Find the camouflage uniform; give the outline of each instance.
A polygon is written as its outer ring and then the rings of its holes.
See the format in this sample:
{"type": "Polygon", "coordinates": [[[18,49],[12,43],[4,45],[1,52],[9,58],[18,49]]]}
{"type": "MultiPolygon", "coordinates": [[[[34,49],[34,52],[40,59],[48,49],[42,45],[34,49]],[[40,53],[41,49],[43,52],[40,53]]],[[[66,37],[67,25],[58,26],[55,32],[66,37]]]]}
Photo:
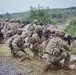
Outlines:
{"type": "Polygon", "coordinates": [[[38,20],[34,20],[32,24],[29,26],[29,30],[34,30],[37,25],[39,25],[38,20]]]}
{"type": "Polygon", "coordinates": [[[26,34],[22,37],[21,38],[22,31],[21,30],[17,30],[16,33],[17,33],[14,37],[13,35],[12,42],[9,44],[13,45],[11,46],[10,47],[12,51],[12,55],[16,57],[21,57],[21,61],[26,60],[24,59],[29,59],[29,57],[25,51],[25,47],[24,43],[25,45],[24,39],[25,39],[27,35],[26,34]]]}
{"type": "Polygon", "coordinates": [[[30,39],[30,48],[32,51],[34,55],[34,58],[38,59],[36,58],[38,58],[39,50],[43,41],[43,38],[41,38],[37,35],[39,34],[33,34],[31,38],[30,39]],[[31,46],[32,44],[32,48],[31,46]]]}
{"type": "Polygon", "coordinates": [[[5,35],[6,39],[9,39],[6,37],[10,37],[14,35],[15,35],[17,29],[19,29],[18,25],[15,25],[17,24],[13,21],[14,22],[10,23],[7,29],[7,31],[5,35]]]}
{"type": "Polygon", "coordinates": [[[8,31],[9,21],[10,20],[7,21],[6,19],[6,23],[5,21],[4,26],[2,30],[1,30],[3,34],[4,40],[5,42],[6,38],[6,32],[8,31]]]}
{"type": "Polygon", "coordinates": [[[21,56],[25,54],[25,53],[18,49],[22,48],[24,50],[22,39],[20,36],[21,35],[16,34],[18,35],[15,35],[13,39],[14,39],[12,42],[12,44],[13,50],[16,56],[21,56]]]}
{"type": "Polygon", "coordinates": [[[50,40],[46,48],[46,52],[48,55],[47,61],[48,61],[54,65],[58,65],[56,64],[60,63],[60,61],[64,59],[64,66],[65,66],[69,67],[70,65],[70,52],[71,50],[69,45],[63,40],[59,37],[54,37],[51,39],[50,40]]]}
{"type": "Polygon", "coordinates": [[[7,31],[9,24],[9,22],[5,22],[3,29],[2,28],[2,32],[4,35],[7,31]]]}
{"type": "Polygon", "coordinates": [[[21,28],[21,21],[18,19],[16,19],[15,22],[18,27],[21,28]]]}
{"type": "Polygon", "coordinates": [[[29,36],[32,36],[32,34],[36,33],[35,28],[40,26],[38,22],[38,20],[34,20],[32,24],[31,23],[28,29],[29,33],[29,36]]]}
{"type": "Polygon", "coordinates": [[[44,53],[45,55],[45,50],[47,46],[49,41],[52,37],[49,30],[46,30],[43,34],[44,41],[43,42],[41,45],[39,52],[39,56],[43,56],[44,53]]]}
{"type": "Polygon", "coordinates": [[[40,27],[38,27],[34,30],[38,33],[33,34],[31,38],[30,39],[30,48],[32,51],[34,55],[34,59],[35,57],[37,60],[38,57],[39,49],[41,45],[44,40],[42,36],[40,39],[40,35],[39,37],[38,32],[42,31],[42,28],[40,27]],[[32,48],[31,46],[32,44],[32,48]]]}

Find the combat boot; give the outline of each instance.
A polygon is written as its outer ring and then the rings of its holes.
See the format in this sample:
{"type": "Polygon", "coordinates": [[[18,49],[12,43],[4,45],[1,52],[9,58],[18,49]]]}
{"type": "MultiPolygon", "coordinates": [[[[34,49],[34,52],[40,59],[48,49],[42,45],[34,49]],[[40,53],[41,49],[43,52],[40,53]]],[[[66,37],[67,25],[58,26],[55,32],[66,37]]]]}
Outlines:
{"type": "Polygon", "coordinates": [[[30,61],[30,57],[28,56],[23,56],[20,61],[24,61],[25,59],[29,59],[30,61]]]}
{"type": "Polygon", "coordinates": [[[53,67],[51,67],[55,70],[56,69],[61,69],[62,67],[61,63],[59,62],[54,62],[52,63],[53,67]]]}
{"type": "Polygon", "coordinates": [[[39,56],[38,61],[44,62],[45,60],[41,57],[43,56],[39,56]]]}
{"type": "Polygon", "coordinates": [[[50,64],[46,64],[44,70],[44,72],[46,72],[51,69],[52,65],[51,62],[50,64]]]}
{"type": "Polygon", "coordinates": [[[73,70],[68,66],[63,66],[63,69],[68,70],[73,70]]]}

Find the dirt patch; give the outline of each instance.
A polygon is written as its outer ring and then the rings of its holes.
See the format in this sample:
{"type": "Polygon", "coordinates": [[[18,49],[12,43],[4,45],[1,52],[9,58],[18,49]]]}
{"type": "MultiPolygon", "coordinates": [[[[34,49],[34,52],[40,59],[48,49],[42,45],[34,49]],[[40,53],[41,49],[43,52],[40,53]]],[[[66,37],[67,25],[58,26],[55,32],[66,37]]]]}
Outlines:
{"type": "MultiPolygon", "coordinates": [[[[47,72],[44,72],[43,70],[45,63],[46,62],[40,62],[36,60],[30,59],[32,60],[25,60],[24,62],[20,62],[20,59],[19,58],[15,58],[11,56],[10,49],[6,46],[8,45],[2,44],[0,46],[0,75],[76,75],[76,70],[70,71],[66,71],[62,69],[60,70],[51,70],[47,72]]],[[[76,61],[73,62],[75,65],[76,61]]]]}

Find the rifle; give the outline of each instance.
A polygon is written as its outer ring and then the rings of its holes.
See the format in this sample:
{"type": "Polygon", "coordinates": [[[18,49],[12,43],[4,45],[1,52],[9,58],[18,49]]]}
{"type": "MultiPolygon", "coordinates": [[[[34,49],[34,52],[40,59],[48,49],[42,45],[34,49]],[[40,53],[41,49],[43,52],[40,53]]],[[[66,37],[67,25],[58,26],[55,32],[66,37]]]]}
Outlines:
{"type": "Polygon", "coordinates": [[[72,39],[76,40],[76,37],[71,37],[73,36],[69,35],[65,37],[64,36],[64,40],[68,42],[69,46],[71,44],[71,40],[74,40],[72,39]]]}
{"type": "Polygon", "coordinates": [[[22,37],[21,40],[21,44],[20,46],[17,42],[17,45],[20,49],[21,51],[28,55],[24,49],[23,50],[23,45],[25,42],[24,40],[22,43],[22,37]]]}
{"type": "Polygon", "coordinates": [[[25,54],[29,56],[29,54],[27,54],[25,50],[21,49],[21,51],[25,53],[25,54]]]}
{"type": "Polygon", "coordinates": [[[26,54],[27,54],[25,50],[21,49],[21,51],[25,53],[26,54]]]}

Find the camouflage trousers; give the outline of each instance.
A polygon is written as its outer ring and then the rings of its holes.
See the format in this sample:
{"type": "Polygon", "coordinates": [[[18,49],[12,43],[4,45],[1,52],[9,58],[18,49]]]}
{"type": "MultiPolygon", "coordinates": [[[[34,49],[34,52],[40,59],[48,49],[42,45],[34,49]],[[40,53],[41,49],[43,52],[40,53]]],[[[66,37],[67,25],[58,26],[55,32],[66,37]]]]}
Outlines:
{"type": "Polygon", "coordinates": [[[46,51],[45,52],[46,44],[45,45],[46,41],[44,41],[41,45],[40,43],[39,50],[39,56],[43,56],[43,55],[46,51]]]}
{"type": "Polygon", "coordinates": [[[14,50],[12,54],[13,54],[17,57],[23,57],[21,56],[25,55],[25,53],[21,51],[14,50]]]}
{"type": "Polygon", "coordinates": [[[34,48],[31,48],[31,50],[34,56],[34,59],[38,59],[38,57],[43,55],[43,52],[41,48],[41,44],[36,44],[32,47],[34,48]]]}
{"type": "Polygon", "coordinates": [[[48,56],[47,61],[51,63],[58,63],[62,60],[64,59],[64,64],[62,65],[66,66],[70,66],[70,52],[66,51],[67,52],[62,52],[61,54],[57,56],[48,54],[48,56]]]}

